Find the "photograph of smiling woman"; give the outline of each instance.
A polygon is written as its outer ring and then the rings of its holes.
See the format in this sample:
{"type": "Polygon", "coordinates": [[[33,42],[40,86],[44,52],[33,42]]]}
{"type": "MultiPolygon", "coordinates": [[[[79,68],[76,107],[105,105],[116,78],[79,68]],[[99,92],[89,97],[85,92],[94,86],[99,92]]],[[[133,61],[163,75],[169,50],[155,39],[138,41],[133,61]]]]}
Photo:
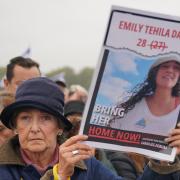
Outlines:
{"type": "Polygon", "coordinates": [[[167,136],[170,130],[174,129],[177,123],[178,116],[180,108],[180,99],[179,95],[180,91],[180,58],[179,54],[175,53],[168,53],[158,57],[155,61],[151,66],[147,75],[146,79],[143,83],[139,84],[133,89],[131,90],[131,94],[126,101],[117,106],[124,108],[125,114],[123,118],[115,118],[110,121],[110,127],[123,130],[127,130],[147,133],[160,135],[167,136]]]}

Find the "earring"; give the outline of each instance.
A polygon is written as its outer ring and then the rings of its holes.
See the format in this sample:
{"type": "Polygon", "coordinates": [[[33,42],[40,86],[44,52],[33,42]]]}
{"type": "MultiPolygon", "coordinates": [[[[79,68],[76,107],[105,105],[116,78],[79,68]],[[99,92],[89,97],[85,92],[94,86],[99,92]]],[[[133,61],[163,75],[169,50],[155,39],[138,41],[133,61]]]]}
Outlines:
{"type": "Polygon", "coordinates": [[[62,135],[63,131],[62,130],[58,132],[57,136],[61,137],[60,136],[62,135]]]}
{"type": "Polygon", "coordinates": [[[18,134],[17,130],[14,130],[14,134],[17,135],[18,134]]]}

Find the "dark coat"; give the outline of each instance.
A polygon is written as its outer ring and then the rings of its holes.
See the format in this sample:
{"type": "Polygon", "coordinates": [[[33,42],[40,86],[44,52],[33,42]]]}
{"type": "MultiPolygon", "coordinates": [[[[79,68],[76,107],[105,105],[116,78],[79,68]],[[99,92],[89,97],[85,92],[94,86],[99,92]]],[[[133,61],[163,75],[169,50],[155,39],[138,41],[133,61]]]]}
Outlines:
{"type": "MultiPolygon", "coordinates": [[[[19,145],[15,139],[13,138],[6,144],[1,147],[0,148],[0,179],[5,180],[49,180],[53,179],[52,167],[49,167],[46,172],[43,176],[39,174],[39,172],[31,165],[27,165],[22,161],[19,150],[19,145]]],[[[71,180],[122,180],[122,178],[115,175],[108,169],[105,167],[98,161],[94,158],[90,158],[90,159],[83,161],[79,162],[81,163],[76,164],[74,173],[72,177],[71,176],[71,180]]]]}
{"type": "Polygon", "coordinates": [[[148,165],[145,169],[142,175],[139,179],[148,180],[180,180],[180,162],[179,157],[176,157],[175,162],[171,164],[161,164],[157,161],[151,160],[148,165]]]}
{"type": "Polygon", "coordinates": [[[145,156],[133,153],[126,153],[107,150],[106,153],[106,155],[111,164],[112,164],[118,175],[123,177],[127,180],[134,180],[138,178],[143,172],[143,170],[145,166],[148,162],[148,158],[145,157],[145,156]]]}

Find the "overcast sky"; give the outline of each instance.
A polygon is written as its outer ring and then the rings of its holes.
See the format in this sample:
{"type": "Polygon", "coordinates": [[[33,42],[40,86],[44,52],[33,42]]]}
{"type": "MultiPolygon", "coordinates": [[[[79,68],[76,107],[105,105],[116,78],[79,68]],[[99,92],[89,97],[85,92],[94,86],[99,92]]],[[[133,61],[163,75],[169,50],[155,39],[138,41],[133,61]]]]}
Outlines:
{"type": "Polygon", "coordinates": [[[29,47],[31,48],[31,57],[40,63],[41,69],[44,73],[51,71],[51,70],[66,66],[70,66],[77,70],[79,70],[86,66],[95,67],[97,63],[100,54],[101,48],[105,33],[110,11],[112,5],[120,6],[145,10],[177,16],[180,16],[180,0],[100,0],[0,0],[0,66],[6,66],[10,59],[21,54],[29,47]]]}

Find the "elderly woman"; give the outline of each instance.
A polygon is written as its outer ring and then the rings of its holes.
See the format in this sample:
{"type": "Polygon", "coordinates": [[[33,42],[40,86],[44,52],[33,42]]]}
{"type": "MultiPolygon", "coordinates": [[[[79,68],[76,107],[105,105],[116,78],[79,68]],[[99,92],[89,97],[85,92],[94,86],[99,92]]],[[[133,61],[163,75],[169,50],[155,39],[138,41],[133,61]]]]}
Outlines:
{"type": "Polygon", "coordinates": [[[69,130],[72,126],[70,122],[63,116],[64,96],[55,83],[45,78],[33,78],[35,79],[28,80],[22,83],[17,90],[15,102],[5,108],[2,112],[0,117],[2,122],[6,127],[14,130],[17,135],[0,148],[0,171],[1,179],[6,180],[22,180],[20,179],[29,180],[49,179],[74,180],[82,180],[91,179],[96,180],[123,179],[116,176],[99,162],[92,157],[92,149],[87,145],[79,142],[87,140],[87,136],[79,135],[72,137],[60,146],[59,146],[57,137],[61,136],[64,130],[69,130]]]}

